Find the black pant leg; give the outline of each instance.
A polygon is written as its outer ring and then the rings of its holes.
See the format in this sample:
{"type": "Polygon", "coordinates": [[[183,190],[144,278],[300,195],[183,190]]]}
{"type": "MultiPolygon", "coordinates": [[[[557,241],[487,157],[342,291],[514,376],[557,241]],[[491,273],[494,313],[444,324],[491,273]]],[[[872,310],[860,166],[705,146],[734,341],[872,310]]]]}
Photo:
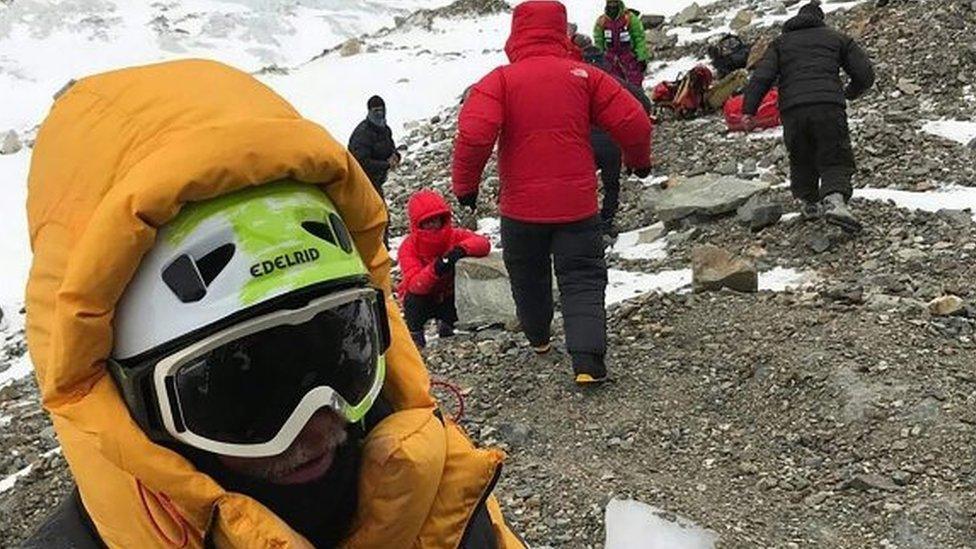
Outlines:
{"type": "Polygon", "coordinates": [[[816,162],[817,155],[816,142],[811,138],[812,130],[806,108],[799,108],[782,114],[784,133],[784,141],[789,153],[791,181],[791,190],[795,198],[808,202],[817,202],[820,198],[819,186],[820,174],[817,169],[816,162]]]}
{"type": "Polygon", "coordinates": [[[552,225],[525,223],[502,217],[501,224],[501,236],[504,262],[509,275],[518,318],[530,343],[537,346],[547,343],[551,335],[550,331],[553,314],[551,246],[552,225]]]}
{"type": "Polygon", "coordinates": [[[606,323],[605,294],[608,278],[599,218],[594,217],[580,222],[564,225],[555,231],[553,242],[553,253],[565,328],[567,348],[571,355],[581,353],[603,356],[606,352],[606,323]]]}
{"type": "Polygon", "coordinates": [[[842,194],[848,200],[853,194],[852,180],[855,170],[855,160],[851,142],[846,110],[839,106],[826,104],[815,120],[813,128],[817,146],[816,165],[822,178],[821,189],[821,197],[836,193],[842,194]]]}
{"type": "Polygon", "coordinates": [[[455,294],[453,293],[447,295],[442,302],[438,304],[434,316],[438,320],[445,322],[453,326],[458,320],[458,316],[455,298],[455,294]]]}
{"type": "Polygon", "coordinates": [[[404,315],[407,326],[411,332],[416,332],[423,331],[427,321],[435,317],[437,305],[432,297],[408,293],[403,300],[404,315]]]}
{"type": "Polygon", "coordinates": [[[622,154],[620,148],[607,136],[595,136],[592,140],[596,160],[600,173],[602,185],[603,199],[601,210],[601,218],[605,221],[612,221],[619,209],[619,203],[621,168],[622,154]]]}

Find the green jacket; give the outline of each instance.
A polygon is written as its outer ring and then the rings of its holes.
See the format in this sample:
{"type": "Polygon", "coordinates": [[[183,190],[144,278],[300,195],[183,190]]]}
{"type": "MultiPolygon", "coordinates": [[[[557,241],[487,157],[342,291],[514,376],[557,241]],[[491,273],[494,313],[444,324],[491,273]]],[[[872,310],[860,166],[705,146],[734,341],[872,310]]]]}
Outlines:
{"type": "MultiPolygon", "coordinates": [[[[639,14],[624,7],[624,13],[629,21],[628,28],[631,38],[631,47],[636,58],[640,61],[646,62],[650,60],[650,54],[647,45],[645,31],[639,14]]],[[[607,46],[607,42],[604,32],[607,25],[612,21],[607,15],[603,14],[597,20],[594,29],[594,45],[602,51],[606,52],[607,46]]]]}

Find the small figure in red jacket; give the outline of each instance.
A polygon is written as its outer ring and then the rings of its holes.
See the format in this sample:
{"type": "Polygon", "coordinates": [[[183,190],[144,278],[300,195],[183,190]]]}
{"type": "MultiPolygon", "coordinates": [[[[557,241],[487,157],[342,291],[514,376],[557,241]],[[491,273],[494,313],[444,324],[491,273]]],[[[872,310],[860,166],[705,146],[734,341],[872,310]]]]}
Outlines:
{"type": "Polygon", "coordinates": [[[470,231],[453,227],[451,209],[442,196],[433,190],[422,190],[413,195],[408,202],[408,212],[411,228],[410,233],[399,248],[398,259],[402,274],[402,281],[397,291],[403,303],[406,322],[418,347],[423,348],[426,343],[424,328],[427,320],[438,319],[438,332],[441,337],[454,336],[454,324],[457,320],[454,290],[454,270],[456,262],[465,257],[484,257],[490,253],[490,243],[487,238],[470,231]]]}
{"type": "Polygon", "coordinates": [[[506,50],[511,63],[495,69],[473,87],[460,114],[452,168],[453,189],[461,204],[474,210],[484,168],[498,140],[502,248],[520,323],[531,345],[540,354],[550,351],[550,327],[553,317],[552,272],[554,263],[559,286],[566,340],[578,384],[605,381],[606,321],[604,304],[607,273],[597,195],[596,165],[590,139],[590,127],[604,129],[621,150],[624,164],[642,178],[650,174],[652,124],[640,103],[611,75],[573,58],[565,6],[555,1],[527,1],[516,6],[506,50]]]}

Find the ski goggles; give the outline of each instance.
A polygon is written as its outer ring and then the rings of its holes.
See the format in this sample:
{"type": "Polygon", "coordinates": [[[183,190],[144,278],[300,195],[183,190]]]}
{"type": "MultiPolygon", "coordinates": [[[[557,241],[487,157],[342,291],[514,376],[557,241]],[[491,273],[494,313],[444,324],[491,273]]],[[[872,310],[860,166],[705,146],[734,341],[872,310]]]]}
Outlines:
{"type": "MultiPolygon", "coordinates": [[[[144,385],[151,391],[159,422],[169,437],[190,446],[221,455],[256,458],[278,455],[290,446],[315,412],[328,407],[352,424],[363,419],[379,395],[385,376],[384,354],[390,340],[383,292],[369,288],[356,288],[315,299],[300,309],[275,311],[222,330],[158,360],[146,374],[144,385]]],[[[121,382],[128,401],[132,392],[121,382]]]]}

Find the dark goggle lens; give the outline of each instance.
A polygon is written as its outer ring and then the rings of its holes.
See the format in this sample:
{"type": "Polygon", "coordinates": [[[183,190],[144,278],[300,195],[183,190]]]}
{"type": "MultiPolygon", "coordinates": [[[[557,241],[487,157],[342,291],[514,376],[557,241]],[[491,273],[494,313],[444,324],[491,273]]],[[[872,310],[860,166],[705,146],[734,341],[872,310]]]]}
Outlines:
{"type": "Polygon", "coordinates": [[[308,322],[298,325],[282,325],[236,340],[195,359],[180,368],[175,375],[175,390],[186,429],[198,435],[221,442],[237,444],[259,444],[272,440],[307,393],[320,386],[331,387],[351,405],[359,404],[367,395],[373,383],[379,355],[380,333],[372,304],[364,299],[321,312],[308,322]]]}

